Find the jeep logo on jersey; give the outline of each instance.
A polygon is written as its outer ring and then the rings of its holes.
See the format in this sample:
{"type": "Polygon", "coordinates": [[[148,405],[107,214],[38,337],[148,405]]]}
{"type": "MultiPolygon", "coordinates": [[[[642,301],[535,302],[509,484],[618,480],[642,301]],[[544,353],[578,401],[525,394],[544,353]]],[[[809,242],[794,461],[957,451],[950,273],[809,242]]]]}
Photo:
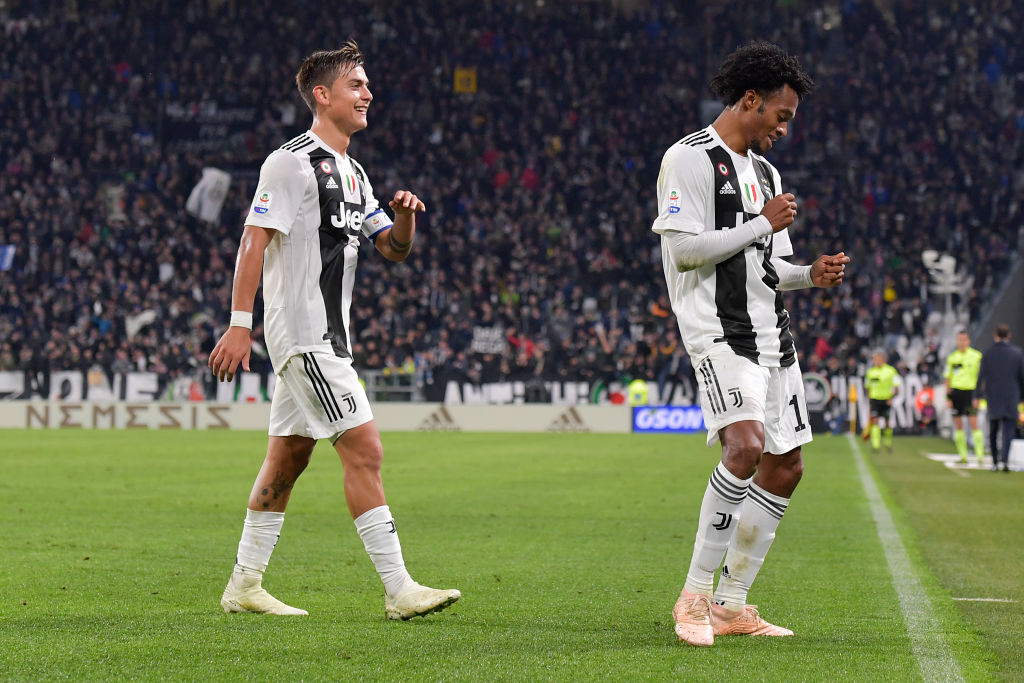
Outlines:
{"type": "Polygon", "coordinates": [[[362,211],[349,209],[347,205],[339,202],[338,207],[337,214],[331,216],[331,222],[334,227],[340,229],[347,229],[352,232],[358,232],[361,228],[363,221],[363,215],[362,211]]]}

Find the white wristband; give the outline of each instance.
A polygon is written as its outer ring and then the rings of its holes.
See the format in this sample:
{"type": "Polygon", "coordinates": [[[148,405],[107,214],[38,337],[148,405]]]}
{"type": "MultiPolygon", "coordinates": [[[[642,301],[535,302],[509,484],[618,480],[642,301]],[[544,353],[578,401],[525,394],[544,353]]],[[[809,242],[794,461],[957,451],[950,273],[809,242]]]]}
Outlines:
{"type": "Polygon", "coordinates": [[[232,311],[231,313],[229,326],[234,327],[243,327],[252,330],[252,324],[253,316],[251,312],[241,311],[232,311]]]}

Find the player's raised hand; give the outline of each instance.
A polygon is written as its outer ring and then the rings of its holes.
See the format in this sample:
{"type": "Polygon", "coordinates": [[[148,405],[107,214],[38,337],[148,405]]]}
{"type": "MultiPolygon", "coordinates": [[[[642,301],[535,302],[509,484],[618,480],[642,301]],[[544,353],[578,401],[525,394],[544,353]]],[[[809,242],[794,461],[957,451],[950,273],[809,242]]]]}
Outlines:
{"type": "Polygon", "coordinates": [[[850,258],[843,252],[833,255],[822,255],[811,265],[811,276],[812,282],[815,287],[827,288],[836,286],[842,283],[845,271],[845,265],[850,262],[850,258]]]}
{"type": "Polygon", "coordinates": [[[394,199],[388,203],[396,215],[407,215],[425,211],[425,206],[421,200],[413,193],[405,190],[401,190],[395,193],[394,199]]]}
{"type": "Polygon", "coordinates": [[[778,232],[788,227],[794,222],[797,212],[797,206],[794,195],[790,193],[784,193],[774,197],[765,204],[760,213],[762,215],[769,219],[774,233],[778,232]]]}
{"type": "Polygon", "coordinates": [[[249,364],[251,349],[250,330],[244,327],[231,326],[222,336],[211,353],[208,364],[212,371],[219,381],[232,381],[239,364],[247,371],[251,370],[249,364]]]}

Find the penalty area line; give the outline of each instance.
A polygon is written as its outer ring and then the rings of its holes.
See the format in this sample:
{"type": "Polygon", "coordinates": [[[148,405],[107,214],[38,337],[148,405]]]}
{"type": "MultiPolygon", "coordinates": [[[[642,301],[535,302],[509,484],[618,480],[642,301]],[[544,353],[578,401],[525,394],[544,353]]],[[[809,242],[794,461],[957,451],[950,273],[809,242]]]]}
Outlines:
{"type": "Polygon", "coordinates": [[[978,602],[1001,603],[1017,603],[1017,600],[1000,598],[979,598],[957,597],[953,597],[952,601],[978,602]]]}
{"type": "Polygon", "coordinates": [[[885,555],[913,651],[923,677],[927,681],[964,681],[959,665],[940,632],[934,628],[937,618],[932,605],[920,581],[878,486],[856,441],[852,435],[848,435],[855,461],[885,555]]]}

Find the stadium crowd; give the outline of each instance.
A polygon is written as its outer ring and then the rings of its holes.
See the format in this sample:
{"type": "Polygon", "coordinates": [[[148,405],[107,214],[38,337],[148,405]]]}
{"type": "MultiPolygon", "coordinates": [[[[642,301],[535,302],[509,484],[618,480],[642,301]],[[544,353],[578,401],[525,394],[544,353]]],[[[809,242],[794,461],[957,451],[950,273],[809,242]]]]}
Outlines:
{"type": "MultiPolygon", "coordinates": [[[[495,2],[383,3],[355,0],[336,12],[308,2],[210,0],[184,3],[103,3],[86,13],[29,2],[4,10],[0,48],[0,239],[0,312],[0,370],[151,370],[167,378],[204,374],[207,355],[228,317],[234,256],[260,163],[267,153],[308,126],[309,115],[294,89],[294,72],[303,55],[353,37],[364,50],[375,96],[368,129],[354,138],[351,152],[367,170],[379,198],[409,187],[427,202],[413,258],[397,267],[363,249],[353,316],[359,367],[414,374],[429,386],[444,378],[608,380],[625,375],[671,382],[686,366],[662,279],[659,243],[651,231],[660,156],[673,141],[709,122],[707,80],[724,54],[753,37],[769,39],[800,55],[819,88],[801,107],[787,142],[770,155],[802,209],[792,233],[799,263],[843,248],[854,258],[845,287],[786,294],[805,368],[841,371],[863,362],[874,343],[896,349],[900,336],[927,337],[926,322],[935,305],[919,252],[927,246],[954,255],[975,278],[969,305],[975,315],[1007,269],[1011,250],[1018,249],[1024,174],[1013,161],[1024,153],[1024,58],[1016,36],[1024,6],[1007,0],[939,6],[912,2],[842,2],[839,14],[785,0],[751,14],[735,3],[597,2],[532,4],[495,2]],[[203,222],[183,209],[204,165],[228,170],[234,179],[218,219],[203,222]],[[476,93],[453,92],[455,67],[475,68],[476,93]]],[[[254,371],[270,369],[255,327],[254,371]]],[[[921,368],[939,367],[930,344],[921,368]]]]}

